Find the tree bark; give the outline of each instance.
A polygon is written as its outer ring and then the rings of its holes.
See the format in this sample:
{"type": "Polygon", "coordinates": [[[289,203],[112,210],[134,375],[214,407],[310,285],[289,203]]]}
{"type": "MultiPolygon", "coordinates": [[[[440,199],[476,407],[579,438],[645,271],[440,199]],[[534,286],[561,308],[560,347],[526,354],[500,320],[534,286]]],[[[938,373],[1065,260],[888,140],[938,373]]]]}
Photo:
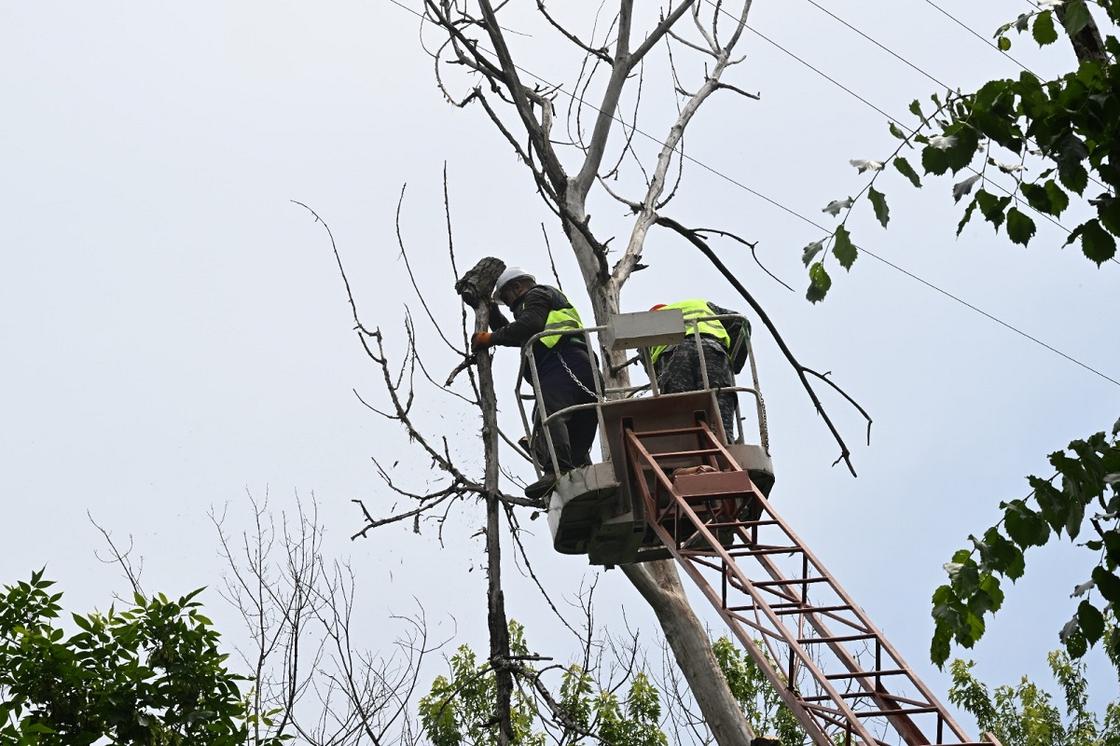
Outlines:
{"type": "MultiPolygon", "coordinates": [[[[509,628],[504,606],[504,595],[501,585],[501,564],[499,480],[499,463],[496,395],[493,380],[490,352],[480,352],[476,355],[482,420],[482,436],[484,448],[486,508],[487,600],[490,647],[490,662],[496,677],[495,712],[499,746],[509,746],[514,743],[511,710],[513,679],[510,669],[509,628]]],[[[487,331],[489,325],[489,303],[497,278],[505,264],[492,258],[484,258],[456,284],[456,290],[475,311],[475,332],[487,331]]]]}
{"type": "MultiPolygon", "coordinates": [[[[1089,61],[1108,63],[1108,58],[1101,35],[1094,19],[1090,18],[1089,22],[1077,34],[1069,36],[1079,64],[1089,61]]],[[[1069,10],[1064,3],[1056,7],[1057,18],[1064,25],[1069,10]]],[[[1086,3],[1087,9],[1092,3],[1086,3]]]]}

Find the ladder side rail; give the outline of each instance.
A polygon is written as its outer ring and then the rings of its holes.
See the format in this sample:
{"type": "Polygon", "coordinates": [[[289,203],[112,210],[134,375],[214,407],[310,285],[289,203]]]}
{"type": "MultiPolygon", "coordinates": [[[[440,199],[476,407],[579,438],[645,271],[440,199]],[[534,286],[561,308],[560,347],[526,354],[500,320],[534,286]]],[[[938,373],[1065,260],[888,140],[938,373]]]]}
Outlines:
{"type": "MultiPolygon", "coordinates": [[[[806,610],[798,616],[812,627],[821,637],[822,641],[851,673],[861,673],[866,670],[843,644],[844,640],[836,637],[828,626],[816,612],[806,610]]],[[[906,742],[908,746],[929,746],[929,739],[918,725],[906,714],[886,715],[890,723],[906,742]]],[[[871,697],[882,710],[898,709],[898,704],[882,695],[891,696],[888,691],[880,691],[881,681],[873,682],[867,677],[857,677],[856,682],[866,690],[863,694],[871,697]]],[[[762,556],[756,558],[771,577],[777,580],[785,577],[780,568],[768,557],[762,556]]],[[[865,628],[877,646],[882,644],[882,635],[873,630],[865,628]]],[[[935,700],[918,703],[940,712],[940,708],[935,700]]],[[[842,694],[843,699],[851,696],[842,694]]]]}
{"type": "Polygon", "coordinates": [[[874,624],[863,610],[825,567],[812,551],[796,534],[789,525],[773,508],[767,499],[760,494],[755,494],[765,512],[776,521],[786,535],[795,543],[804,548],[805,556],[821,576],[827,578],[830,585],[841,599],[852,608],[854,613],[867,628],[871,632],[880,640],[884,651],[897,663],[898,667],[907,671],[907,676],[918,691],[936,706],[952,732],[961,742],[967,742],[968,738],[964,731],[930,689],[913,671],[894,647],[874,624]]]}
{"type": "MultiPolygon", "coordinates": [[[[652,515],[656,505],[637,464],[640,459],[651,465],[656,479],[665,487],[680,509],[723,561],[726,570],[733,574],[748,591],[754,602],[766,617],[768,622],[782,634],[786,644],[802,662],[844,717],[853,732],[869,746],[873,746],[877,741],[819,669],[808,653],[795,637],[791,637],[785,627],[750,581],[687,502],[677,495],[671,481],[650,457],[648,452],[632,430],[627,430],[626,435],[631,455],[630,461],[640,490],[651,509],[647,515],[652,515]]],[[[703,576],[686,557],[681,556],[674,540],[661,525],[650,523],[651,527],[709,600],[770,680],[778,693],[803,725],[813,720],[793,688],[794,682],[782,683],[781,677],[773,670],[752,640],[725,612],[718,597],[703,576]]],[[[814,728],[806,729],[819,745],[830,746],[832,742],[814,722],[814,728]]]]}

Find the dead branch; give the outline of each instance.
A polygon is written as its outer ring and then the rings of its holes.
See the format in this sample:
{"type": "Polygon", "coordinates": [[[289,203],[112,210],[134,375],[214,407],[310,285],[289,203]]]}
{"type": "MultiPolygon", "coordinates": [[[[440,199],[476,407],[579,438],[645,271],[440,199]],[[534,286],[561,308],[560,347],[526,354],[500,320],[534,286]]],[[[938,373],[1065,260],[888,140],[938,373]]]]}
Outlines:
{"type": "MultiPolygon", "coordinates": [[[[718,257],[703,238],[694,231],[685,227],[673,219],[658,215],[655,222],[672,230],[687,240],[707,257],[717,269],[748,303],[770,333],[801,382],[803,387],[808,394],[818,414],[825,422],[830,432],[840,448],[841,454],[834,464],[843,460],[853,476],[857,475],[850,458],[850,451],[806,376],[810,371],[797,360],[773,322],[758,302],[718,257]]],[[[830,379],[828,385],[838,388],[830,379]]],[[[867,417],[863,409],[858,409],[867,417]]],[[[849,401],[853,400],[845,394],[849,401]]]]}
{"type": "Polygon", "coordinates": [[[773,280],[791,292],[796,292],[792,287],[773,274],[766,266],[762,264],[757,255],[757,241],[753,242],[749,242],[737,235],[731,232],[719,229],[707,228],[697,228],[693,231],[701,235],[708,233],[719,236],[729,238],[749,248],[753,259],[758,267],[773,280]]]}
{"type": "Polygon", "coordinates": [[[133,537],[130,533],[128,539],[129,543],[127,549],[121,551],[113,540],[110,532],[96,521],[87,509],[86,514],[89,521],[98,531],[109,548],[111,556],[107,559],[99,556],[95,550],[94,555],[98,560],[106,564],[116,564],[124,574],[134,594],[144,595],[140,580],[143,569],[143,557],[138,558],[138,565],[134,565],[131,558],[134,547],[133,537]]]}
{"type": "MultiPolygon", "coordinates": [[[[500,501],[498,495],[499,469],[498,430],[496,418],[497,406],[489,352],[480,352],[477,357],[485,470],[484,493],[487,517],[486,534],[487,574],[488,578],[487,599],[491,665],[510,656],[509,630],[501,582],[500,501]]],[[[481,260],[454,285],[464,302],[475,310],[475,332],[487,331],[489,324],[489,310],[495,284],[506,264],[490,257],[481,260]]],[[[510,670],[496,667],[495,717],[498,723],[498,746],[509,746],[514,740],[511,705],[514,684],[510,670]]],[[[484,10],[489,5],[483,1],[484,10]]]]}

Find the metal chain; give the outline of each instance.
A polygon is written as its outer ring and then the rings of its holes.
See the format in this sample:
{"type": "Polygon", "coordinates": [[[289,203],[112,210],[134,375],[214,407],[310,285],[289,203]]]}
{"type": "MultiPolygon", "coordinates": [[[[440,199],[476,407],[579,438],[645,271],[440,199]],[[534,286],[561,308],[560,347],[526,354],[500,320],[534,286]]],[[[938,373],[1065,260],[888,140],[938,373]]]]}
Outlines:
{"type": "Polygon", "coordinates": [[[565,360],[559,349],[553,351],[559,359],[564,369],[573,382],[584,392],[588,394],[593,400],[598,401],[598,395],[586,387],[571,370],[565,360]]]}

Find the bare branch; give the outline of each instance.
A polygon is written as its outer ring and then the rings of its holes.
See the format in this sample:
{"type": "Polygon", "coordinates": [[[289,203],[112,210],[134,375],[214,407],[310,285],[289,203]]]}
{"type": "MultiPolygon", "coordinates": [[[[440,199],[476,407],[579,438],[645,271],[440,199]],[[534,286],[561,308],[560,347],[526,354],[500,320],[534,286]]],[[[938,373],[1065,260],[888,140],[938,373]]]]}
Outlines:
{"type": "Polygon", "coordinates": [[[574,34],[570,32],[554,19],[547,11],[543,0],[537,0],[537,6],[539,11],[548,22],[566,38],[578,47],[588,53],[600,59],[609,64],[611,61],[610,55],[605,47],[594,48],[581,40],[574,34]]]}
{"type": "Polygon", "coordinates": [[[110,559],[103,559],[95,553],[95,557],[107,564],[115,564],[119,566],[127,579],[134,594],[144,595],[140,580],[143,568],[143,558],[139,559],[139,566],[134,566],[131,559],[131,555],[134,549],[133,535],[129,534],[129,547],[122,552],[113,540],[109,531],[95,521],[91,513],[87,509],[86,514],[89,521],[98,531],[109,548],[111,555],[110,559]]]}
{"type": "MultiPolygon", "coordinates": [[[[850,451],[835,425],[806,377],[808,370],[797,360],[772,321],[761,306],[707,244],[705,240],[694,231],[669,218],[657,216],[656,223],[672,230],[682,236],[700,250],[750,305],[768,330],[787,360],[794,370],[811,400],[818,414],[825,422],[830,432],[840,448],[841,454],[835,463],[843,460],[853,476],[857,475],[850,458],[850,451]]],[[[832,382],[828,380],[829,384],[835,386],[832,382]]]]}

